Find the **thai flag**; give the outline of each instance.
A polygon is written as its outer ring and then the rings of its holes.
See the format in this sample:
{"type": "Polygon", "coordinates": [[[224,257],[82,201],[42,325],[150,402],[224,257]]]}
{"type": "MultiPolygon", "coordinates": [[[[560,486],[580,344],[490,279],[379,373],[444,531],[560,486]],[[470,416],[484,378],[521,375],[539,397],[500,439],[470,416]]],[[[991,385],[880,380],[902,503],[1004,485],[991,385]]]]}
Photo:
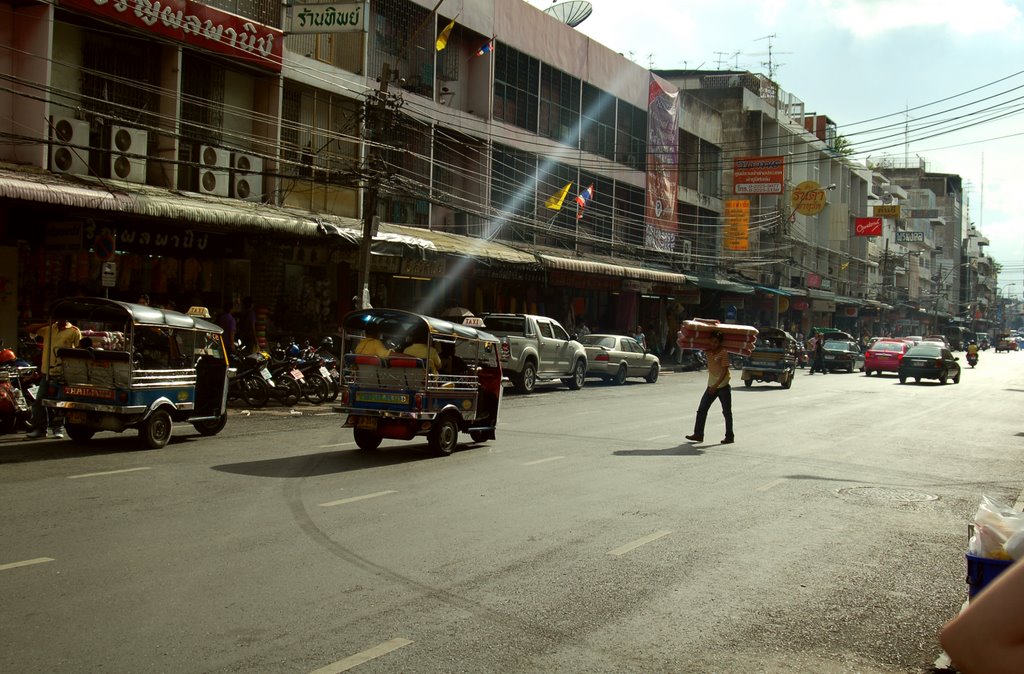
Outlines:
{"type": "Polygon", "coordinates": [[[493,41],[489,41],[483,45],[476,51],[475,56],[481,56],[493,52],[493,41]]]}
{"type": "Polygon", "coordinates": [[[581,219],[584,211],[589,201],[593,198],[594,188],[592,184],[577,196],[576,201],[578,208],[577,219],[581,219]]]}

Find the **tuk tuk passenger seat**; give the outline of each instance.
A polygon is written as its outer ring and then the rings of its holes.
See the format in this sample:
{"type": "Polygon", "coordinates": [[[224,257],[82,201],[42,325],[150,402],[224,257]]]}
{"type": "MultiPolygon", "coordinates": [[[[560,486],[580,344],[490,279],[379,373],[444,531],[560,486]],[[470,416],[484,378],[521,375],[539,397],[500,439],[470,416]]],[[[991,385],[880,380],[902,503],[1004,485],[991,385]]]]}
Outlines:
{"type": "Polygon", "coordinates": [[[387,368],[381,372],[381,386],[392,387],[406,389],[421,389],[425,386],[427,375],[427,359],[401,355],[393,355],[386,358],[387,368]]]}
{"type": "Polygon", "coordinates": [[[380,374],[383,370],[383,364],[379,356],[349,353],[345,355],[344,360],[345,369],[352,383],[358,386],[376,387],[380,385],[380,374]]]}

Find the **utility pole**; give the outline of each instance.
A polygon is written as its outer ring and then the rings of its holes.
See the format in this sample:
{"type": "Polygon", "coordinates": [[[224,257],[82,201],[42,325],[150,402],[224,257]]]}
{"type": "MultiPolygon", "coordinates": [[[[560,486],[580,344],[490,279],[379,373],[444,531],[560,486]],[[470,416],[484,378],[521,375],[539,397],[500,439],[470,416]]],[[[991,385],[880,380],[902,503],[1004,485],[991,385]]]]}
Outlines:
{"type": "Polygon", "coordinates": [[[376,149],[382,129],[384,113],[387,106],[388,87],[391,76],[390,65],[386,62],[382,64],[378,90],[372,99],[367,101],[367,117],[365,127],[365,139],[371,141],[366,154],[366,166],[369,174],[364,188],[363,211],[363,228],[359,253],[359,297],[358,308],[364,309],[371,308],[369,283],[371,250],[372,239],[377,230],[376,213],[379,182],[380,178],[373,166],[377,153],[376,149]]]}

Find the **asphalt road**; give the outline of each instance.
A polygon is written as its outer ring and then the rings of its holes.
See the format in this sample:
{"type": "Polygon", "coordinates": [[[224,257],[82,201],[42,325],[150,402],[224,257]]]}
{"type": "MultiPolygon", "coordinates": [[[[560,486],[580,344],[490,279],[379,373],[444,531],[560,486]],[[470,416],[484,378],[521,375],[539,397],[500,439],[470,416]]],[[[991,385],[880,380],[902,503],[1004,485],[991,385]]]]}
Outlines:
{"type": "Polygon", "coordinates": [[[137,451],[135,434],[100,434],[90,445],[0,437],[0,505],[4,512],[0,554],[0,670],[6,672],[743,672],[924,672],[939,655],[937,631],[964,601],[966,528],[983,493],[1015,504],[1022,489],[1024,354],[987,352],[959,384],[900,385],[894,377],[798,374],[790,391],[773,384],[733,388],[737,443],[723,446],[721,413],[713,407],[704,444],[685,443],[706,374],[667,374],[654,386],[638,381],[621,387],[592,383],[576,393],[557,386],[506,399],[496,442],[463,445],[452,457],[432,458],[423,442],[386,442],[378,452],[361,452],[328,408],[234,410],[223,434],[205,439],[184,425],[163,451],[137,451]]]}

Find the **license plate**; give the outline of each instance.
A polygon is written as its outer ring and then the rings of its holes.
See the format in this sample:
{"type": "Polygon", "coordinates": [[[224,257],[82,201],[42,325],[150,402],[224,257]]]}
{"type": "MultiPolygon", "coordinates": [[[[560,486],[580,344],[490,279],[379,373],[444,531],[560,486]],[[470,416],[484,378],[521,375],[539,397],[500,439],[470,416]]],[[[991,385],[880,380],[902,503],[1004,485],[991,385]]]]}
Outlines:
{"type": "Polygon", "coordinates": [[[334,380],[339,381],[340,381],[340,372],[335,369],[330,371],[331,376],[334,380]]]}
{"type": "Polygon", "coordinates": [[[289,374],[297,381],[304,381],[304,377],[301,371],[297,369],[292,369],[289,374]]]}
{"type": "Polygon", "coordinates": [[[359,417],[357,421],[356,427],[362,429],[373,430],[377,430],[377,421],[378,421],[376,417],[359,417]]]}
{"type": "Polygon", "coordinates": [[[87,416],[85,412],[79,411],[69,411],[66,416],[67,423],[77,424],[81,424],[86,422],[87,416]]]}
{"type": "Polygon", "coordinates": [[[30,387],[29,386],[28,391],[29,395],[34,399],[38,399],[39,389],[39,385],[34,385],[30,387]]]}
{"type": "Polygon", "coordinates": [[[325,378],[330,376],[330,372],[329,371],[326,367],[322,366],[319,369],[320,374],[325,378]]]}
{"type": "Polygon", "coordinates": [[[913,360],[911,361],[914,366],[925,366],[929,363],[928,362],[923,360],[913,360]]]}
{"type": "Polygon", "coordinates": [[[269,371],[265,369],[261,369],[260,374],[263,379],[268,381],[272,379],[272,375],[269,371]]]}

